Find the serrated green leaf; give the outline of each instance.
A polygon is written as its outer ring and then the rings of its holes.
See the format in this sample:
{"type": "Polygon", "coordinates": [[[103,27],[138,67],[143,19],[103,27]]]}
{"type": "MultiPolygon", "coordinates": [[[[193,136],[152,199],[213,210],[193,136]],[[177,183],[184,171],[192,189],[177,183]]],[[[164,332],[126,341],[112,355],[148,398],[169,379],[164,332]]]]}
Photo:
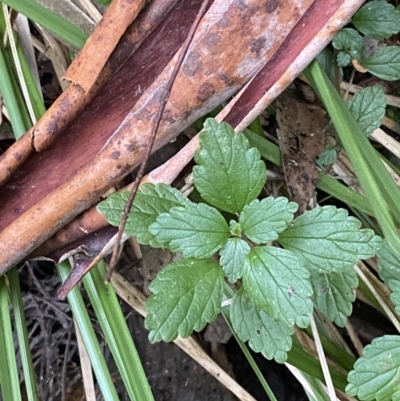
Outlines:
{"type": "Polygon", "coordinates": [[[361,222],[357,219],[348,215],[348,211],[331,206],[325,206],[313,209],[296,218],[290,227],[279,235],[279,241],[286,249],[290,250],[300,257],[309,268],[326,272],[324,273],[339,272],[352,267],[360,259],[366,259],[374,256],[382,241],[371,229],[360,229],[361,222]]]}
{"type": "MultiPolygon", "coordinates": [[[[191,202],[183,194],[169,185],[163,184],[155,184],[145,183],[137,192],[125,229],[125,233],[130,236],[136,235],[139,243],[157,248],[162,246],[149,231],[149,226],[156,221],[156,218],[161,214],[167,212],[174,206],[183,206],[191,202]]],[[[115,193],[107,197],[107,199],[97,205],[97,210],[104,215],[107,221],[112,225],[119,226],[124,208],[128,200],[130,192],[128,189],[119,193],[115,193]]]]}
{"type": "Polygon", "coordinates": [[[258,244],[265,243],[278,238],[278,234],[286,229],[293,219],[294,215],[298,208],[297,204],[293,202],[288,202],[288,199],[284,197],[273,198],[272,196],[259,201],[258,199],[254,200],[249,204],[244,207],[239,220],[244,234],[252,241],[258,244]]]}
{"type": "Polygon", "coordinates": [[[384,240],[382,247],[377,251],[379,269],[380,267],[379,275],[392,292],[391,298],[396,307],[396,312],[400,314],[400,255],[396,253],[386,240],[384,240]]]}
{"type": "Polygon", "coordinates": [[[356,396],[363,401],[370,401],[375,399],[378,401],[400,401],[400,336],[390,335],[374,339],[371,344],[367,345],[364,349],[362,357],[357,360],[354,366],[354,370],[349,373],[348,378],[349,383],[346,388],[346,393],[352,396],[356,396]]]}
{"type": "Polygon", "coordinates": [[[363,67],[367,69],[372,74],[384,80],[392,81],[395,80],[400,79],[400,47],[394,46],[390,46],[379,49],[380,50],[368,58],[364,59],[361,63],[363,67]]]}
{"type": "Polygon", "coordinates": [[[339,67],[345,67],[351,64],[351,60],[352,60],[350,55],[342,51],[340,51],[337,55],[337,62],[339,67]]]}
{"type": "Polygon", "coordinates": [[[325,149],[317,158],[317,163],[319,167],[323,168],[330,165],[334,164],[337,159],[337,151],[341,148],[337,146],[330,146],[325,149]]]}
{"type": "Polygon", "coordinates": [[[339,327],[344,327],[348,316],[350,316],[352,309],[352,304],[355,299],[355,293],[354,289],[358,287],[358,280],[355,270],[352,268],[343,272],[326,274],[325,272],[311,271],[311,282],[313,287],[314,293],[313,299],[315,307],[332,321],[336,323],[339,327]]]}
{"type": "Polygon", "coordinates": [[[242,228],[239,222],[235,221],[236,220],[231,220],[229,226],[230,232],[232,236],[240,236],[242,232],[242,228]]]}
{"type": "Polygon", "coordinates": [[[372,1],[367,3],[362,7],[359,10],[352,18],[352,22],[357,29],[365,35],[378,40],[386,39],[400,31],[400,11],[386,1],[381,1],[372,1]]]}
{"type": "Polygon", "coordinates": [[[164,213],[158,216],[155,222],[149,228],[150,233],[155,235],[158,242],[169,249],[174,252],[182,252],[184,257],[205,258],[210,257],[220,249],[228,239],[230,235],[229,227],[221,213],[214,208],[202,203],[197,204],[189,203],[184,207],[175,207],[171,209],[169,213],[164,213]]]}
{"type": "Polygon", "coordinates": [[[230,238],[222,248],[220,251],[220,263],[225,274],[225,275],[232,284],[242,277],[244,268],[245,260],[246,255],[250,252],[250,247],[248,243],[244,241],[239,238],[230,238]]]}
{"type": "Polygon", "coordinates": [[[308,270],[298,259],[292,252],[283,249],[266,246],[252,249],[248,255],[247,254],[243,278],[243,285],[250,298],[258,308],[264,310],[274,318],[283,322],[290,326],[296,324],[300,327],[307,327],[309,324],[309,317],[312,312],[313,306],[311,299],[312,293],[312,288],[309,280],[310,274],[308,270]]]}
{"type": "Polygon", "coordinates": [[[335,49],[340,50],[349,55],[351,59],[361,60],[364,50],[364,45],[363,40],[360,34],[355,30],[351,28],[343,28],[338,32],[332,40],[332,44],[335,49]]]}
{"type": "Polygon", "coordinates": [[[230,311],[230,316],[233,328],[242,341],[249,341],[249,345],[252,350],[256,352],[261,352],[264,357],[270,360],[274,359],[279,363],[284,363],[287,358],[287,352],[292,348],[292,341],[291,336],[295,330],[291,327],[282,322],[272,319],[270,315],[262,310],[257,310],[255,305],[242,290],[234,296],[230,311]]]}
{"type": "Polygon", "coordinates": [[[149,337],[150,342],[167,341],[173,341],[177,336],[188,337],[194,331],[201,331],[208,322],[214,321],[221,309],[224,280],[222,270],[216,261],[209,259],[202,260],[190,259],[183,259],[169,265],[158,273],[157,278],[150,284],[150,289],[153,293],[146,303],[146,308],[149,313],[145,321],[146,328],[150,330],[149,337]]]}
{"type": "Polygon", "coordinates": [[[245,205],[257,197],[260,193],[266,181],[266,170],[264,162],[260,158],[260,154],[256,148],[250,148],[247,138],[242,134],[235,134],[231,126],[226,123],[218,123],[213,119],[207,119],[204,125],[205,131],[200,134],[200,150],[195,153],[195,160],[198,165],[193,168],[194,184],[204,200],[222,210],[232,213],[239,213],[245,205]]]}
{"type": "Polygon", "coordinates": [[[368,136],[374,132],[381,124],[382,119],[385,115],[386,105],[386,97],[382,86],[378,85],[371,87],[365,88],[355,94],[351,100],[347,104],[355,119],[363,132],[368,136]]]}

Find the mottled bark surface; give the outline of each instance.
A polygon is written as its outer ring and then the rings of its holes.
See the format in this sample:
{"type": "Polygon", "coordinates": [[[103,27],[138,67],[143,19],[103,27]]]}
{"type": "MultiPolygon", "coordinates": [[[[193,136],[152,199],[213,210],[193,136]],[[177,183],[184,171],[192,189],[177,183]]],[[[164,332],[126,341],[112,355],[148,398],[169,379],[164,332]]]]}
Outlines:
{"type": "MultiPolygon", "coordinates": [[[[177,2],[125,63],[105,85],[82,113],[66,126],[53,144],[42,152],[33,154],[2,188],[0,227],[0,240],[4,250],[0,257],[0,274],[27,255],[77,215],[97,201],[103,193],[141,162],[162,91],[174,65],[175,55],[184,39],[200,5],[200,0],[177,1],[177,2]]],[[[295,67],[302,67],[316,55],[340,26],[344,24],[363,1],[333,1],[307,0],[291,2],[252,0],[214,0],[201,23],[171,92],[156,140],[156,149],[161,147],[194,121],[234,94],[253,77],[257,90],[250,85],[242,93],[244,101],[239,97],[227,118],[234,123],[250,115],[266,91],[272,96],[283,90],[296,76],[295,67]],[[306,56],[302,56],[302,51],[307,45],[311,46],[306,56]],[[303,24],[308,19],[310,26],[303,24]],[[279,91],[274,87],[279,82],[279,91]]]]}

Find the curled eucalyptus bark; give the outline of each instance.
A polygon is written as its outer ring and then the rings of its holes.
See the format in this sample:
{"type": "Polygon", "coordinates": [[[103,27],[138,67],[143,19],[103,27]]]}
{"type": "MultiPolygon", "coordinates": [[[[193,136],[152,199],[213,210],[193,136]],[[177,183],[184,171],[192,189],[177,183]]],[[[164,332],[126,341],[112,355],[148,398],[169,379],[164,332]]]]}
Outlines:
{"type": "MultiPolygon", "coordinates": [[[[176,54],[202,1],[189,0],[177,3],[119,71],[102,89],[80,116],[67,125],[58,142],[48,149],[31,157],[4,188],[0,203],[3,213],[0,219],[0,241],[4,250],[0,255],[0,273],[4,273],[13,265],[21,260],[76,216],[96,202],[103,193],[139,164],[143,157],[159,99],[176,60],[176,54]]],[[[248,124],[253,110],[265,105],[264,96],[276,97],[315,56],[363,2],[359,0],[298,0],[294,2],[255,0],[214,0],[199,27],[171,92],[155,143],[155,150],[161,147],[194,121],[234,94],[255,76],[231,109],[227,119],[240,127],[245,117],[248,124]],[[309,46],[306,56],[301,52],[309,46]],[[262,84],[263,91],[255,90],[262,84]],[[304,20],[312,24],[306,27],[304,20]],[[250,109],[246,106],[250,97],[250,109]]]]}

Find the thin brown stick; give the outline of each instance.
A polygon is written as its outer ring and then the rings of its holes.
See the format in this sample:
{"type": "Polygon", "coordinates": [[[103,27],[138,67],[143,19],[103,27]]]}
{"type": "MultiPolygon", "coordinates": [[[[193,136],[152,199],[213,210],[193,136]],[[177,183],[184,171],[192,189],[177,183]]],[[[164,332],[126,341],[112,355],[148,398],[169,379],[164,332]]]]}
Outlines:
{"type": "Polygon", "coordinates": [[[108,283],[120,254],[120,243],[127,220],[140,183],[143,177],[145,168],[153,147],[158,129],[160,124],[162,115],[164,111],[172,87],[188,49],[202,17],[206,12],[210,0],[203,0],[202,4],[200,8],[185,40],[180,51],[178,58],[170,78],[165,87],[160,100],[160,106],[155,117],[155,123],[153,126],[151,133],[150,140],[147,146],[143,162],[141,164],[135,180],[128,200],[125,206],[120,224],[118,230],[116,241],[111,260],[108,267],[108,271],[106,279],[106,283],[108,283]]]}

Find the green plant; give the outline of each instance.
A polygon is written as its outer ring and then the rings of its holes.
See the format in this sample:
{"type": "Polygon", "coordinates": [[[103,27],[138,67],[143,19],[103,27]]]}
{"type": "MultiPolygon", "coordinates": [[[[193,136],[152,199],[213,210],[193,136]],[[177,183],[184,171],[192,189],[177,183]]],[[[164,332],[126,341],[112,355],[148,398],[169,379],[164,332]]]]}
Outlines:
{"type": "Polygon", "coordinates": [[[344,67],[352,64],[358,64],[367,71],[379,78],[390,81],[400,79],[400,47],[396,46],[392,46],[382,47],[372,55],[365,57],[364,52],[364,42],[361,34],[373,39],[380,40],[386,39],[400,32],[400,11],[399,7],[396,8],[385,0],[374,0],[362,6],[350,21],[356,29],[348,27],[344,28],[336,35],[332,41],[334,48],[338,50],[337,61],[339,66],[344,67]]]}
{"type": "MultiPolygon", "coordinates": [[[[126,228],[127,235],[136,235],[139,243],[168,249],[182,253],[182,259],[172,263],[158,273],[150,288],[153,293],[146,306],[149,313],[146,320],[150,341],[172,341],[179,335],[187,338],[193,331],[200,331],[220,313],[223,294],[227,294],[225,277],[235,285],[236,292],[231,300],[230,313],[233,329],[241,340],[248,341],[252,349],[263,354],[266,358],[284,362],[291,347],[294,325],[304,328],[308,326],[314,307],[342,327],[350,313],[357,281],[354,266],[358,260],[373,257],[382,241],[371,229],[360,229],[361,221],[347,215],[347,211],[332,206],[318,207],[294,219],[297,205],[283,197],[258,199],[266,180],[266,168],[257,149],[250,147],[244,134],[235,134],[229,125],[208,118],[200,135],[200,150],[195,154],[194,184],[205,203],[192,203],[176,189],[163,184],[144,184],[138,192],[126,228]],[[281,246],[274,246],[274,240],[281,246]]],[[[128,191],[113,195],[97,206],[111,224],[118,225],[128,191]]]]}
{"type": "MultiPolygon", "coordinates": [[[[348,375],[349,384],[346,388],[346,392],[351,395],[356,395],[362,400],[371,400],[375,399],[379,401],[400,400],[400,390],[399,386],[400,374],[400,336],[396,335],[386,335],[375,339],[365,349],[362,357],[355,363],[354,368],[348,375]]],[[[397,314],[400,310],[400,299],[399,295],[400,291],[400,257],[385,240],[378,251],[379,275],[392,292],[391,297],[396,309],[397,314]]]]}

